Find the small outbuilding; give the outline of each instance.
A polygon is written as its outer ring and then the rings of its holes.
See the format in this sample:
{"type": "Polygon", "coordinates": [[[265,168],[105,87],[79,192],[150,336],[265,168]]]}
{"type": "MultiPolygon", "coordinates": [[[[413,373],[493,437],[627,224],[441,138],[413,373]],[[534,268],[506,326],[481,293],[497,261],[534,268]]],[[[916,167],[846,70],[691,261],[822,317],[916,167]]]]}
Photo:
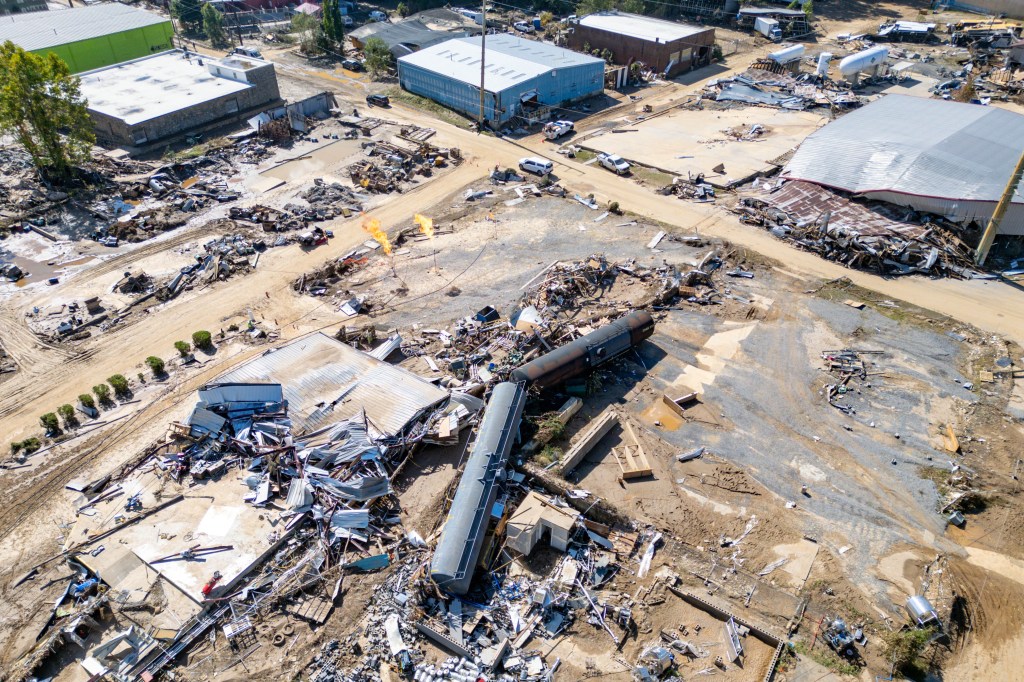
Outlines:
{"type": "Polygon", "coordinates": [[[693,25],[611,10],[583,16],[573,25],[568,36],[568,46],[577,51],[591,50],[610,51],[614,62],[621,65],[639,62],[668,78],[710,64],[715,38],[715,28],[693,25]]]}
{"type": "Polygon", "coordinates": [[[510,517],[506,525],[507,547],[524,555],[529,555],[537,544],[546,538],[552,547],[561,551],[566,551],[578,514],[575,510],[555,505],[536,492],[530,491],[510,517]]]}
{"type": "Polygon", "coordinates": [[[603,93],[605,61],[549,44],[508,34],[501,34],[486,37],[486,63],[481,70],[481,41],[480,36],[452,39],[398,59],[398,76],[402,88],[472,117],[479,115],[481,72],[484,78],[484,117],[490,126],[499,128],[518,117],[526,124],[549,119],[554,109],[603,93]]]}

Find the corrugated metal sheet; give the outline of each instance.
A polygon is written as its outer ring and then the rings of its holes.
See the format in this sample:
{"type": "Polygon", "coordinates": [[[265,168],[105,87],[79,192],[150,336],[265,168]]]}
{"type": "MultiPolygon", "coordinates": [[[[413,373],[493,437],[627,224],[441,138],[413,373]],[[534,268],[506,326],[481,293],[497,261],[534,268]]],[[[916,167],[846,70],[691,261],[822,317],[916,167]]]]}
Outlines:
{"type": "Polygon", "coordinates": [[[580,19],[578,24],[612,33],[653,42],[667,43],[704,32],[707,28],[612,10],[587,15],[580,19]]]}
{"type": "MultiPolygon", "coordinates": [[[[603,92],[604,66],[603,60],[553,46],[508,35],[487,37],[487,73],[485,77],[485,117],[500,126],[516,115],[522,94],[535,92],[540,105],[558,106],[603,92]]],[[[480,46],[478,37],[448,41],[398,59],[400,84],[405,89],[472,116],[479,113],[480,46]]]]}
{"type": "Polygon", "coordinates": [[[197,437],[210,433],[215,434],[219,434],[227,422],[224,418],[212,412],[201,407],[195,407],[186,423],[190,426],[190,435],[197,437]]]}
{"type": "Polygon", "coordinates": [[[317,333],[290,342],[259,357],[219,377],[218,383],[281,383],[298,434],[350,418],[364,410],[373,426],[389,435],[397,434],[420,414],[446,398],[447,393],[410,372],[380,361],[322,333],[317,333]]]}
{"type": "Polygon", "coordinates": [[[89,7],[28,13],[4,17],[0,24],[0,42],[10,40],[24,49],[31,51],[99,37],[152,25],[168,23],[168,19],[159,15],[130,7],[117,2],[112,2],[89,7]]]}
{"type": "MultiPolygon", "coordinates": [[[[599,65],[603,76],[604,64],[603,60],[552,45],[525,39],[509,34],[487,36],[487,60],[485,80],[485,89],[491,92],[498,92],[554,70],[574,67],[599,65]]],[[[478,86],[480,78],[480,37],[469,37],[446,41],[399,59],[399,70],[404,65],[419,67],[470,85],[478,86]]]]}
{"type": "MultiPolygon", "coordinates": [[[[1024,116],[998,108],[898,95],[887,95],[830,123],[807,138],[784,169],[783,176],[885,200],[897,195],[899,204],[952,216],[959,220],[990,216],[1024,147],[1024,116]]],[[[1013,204],[1024,204],[1019,188],[1013,204]]]]}

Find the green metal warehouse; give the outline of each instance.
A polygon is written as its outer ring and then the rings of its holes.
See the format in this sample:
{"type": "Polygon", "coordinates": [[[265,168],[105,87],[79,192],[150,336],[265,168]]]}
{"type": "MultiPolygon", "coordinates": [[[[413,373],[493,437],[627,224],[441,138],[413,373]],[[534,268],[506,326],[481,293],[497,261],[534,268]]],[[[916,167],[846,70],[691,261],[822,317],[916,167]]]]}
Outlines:
{"type": "Polygon", "coordinates": [[[170,20],[161,16],[114,2],[86,7],[19,14],[5,17],[0,22],[0,43],[9,40],[28,51],[43,55],[53,53],[62,58],[74,73],[91,70],[169,50],[174,30],[170,20]]]}

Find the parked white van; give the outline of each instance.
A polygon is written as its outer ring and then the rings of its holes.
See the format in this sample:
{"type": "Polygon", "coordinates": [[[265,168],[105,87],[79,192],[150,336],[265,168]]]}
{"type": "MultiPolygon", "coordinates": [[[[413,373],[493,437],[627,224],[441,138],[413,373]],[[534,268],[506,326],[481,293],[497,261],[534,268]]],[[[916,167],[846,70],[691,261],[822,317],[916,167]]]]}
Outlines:
{"type": "Polygon", "coordinates": [[[544,175],[553,171],[553,164],[551,161],[535,157],[527,157],[519,160],[519,167],[521,170],[539,175],[544,175]]]}

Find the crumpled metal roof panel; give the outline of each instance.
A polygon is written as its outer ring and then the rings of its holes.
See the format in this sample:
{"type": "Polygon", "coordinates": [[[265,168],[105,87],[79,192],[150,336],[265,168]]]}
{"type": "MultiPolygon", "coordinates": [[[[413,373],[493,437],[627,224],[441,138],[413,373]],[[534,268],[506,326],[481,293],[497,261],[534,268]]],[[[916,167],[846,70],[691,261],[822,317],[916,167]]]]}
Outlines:
{"type": "Polygon", "coordinates": [[[294,340],[251,360],[219,377],[217,383],[281,383],[289,408],[289,412],[296,425],[294,433],[298,435],[354,416],[364,409],[373,427],[388,435],[396,435],[421,414],[446,398],[447,392],[408,371],[381,361],[321,332],[294,340]]]}

